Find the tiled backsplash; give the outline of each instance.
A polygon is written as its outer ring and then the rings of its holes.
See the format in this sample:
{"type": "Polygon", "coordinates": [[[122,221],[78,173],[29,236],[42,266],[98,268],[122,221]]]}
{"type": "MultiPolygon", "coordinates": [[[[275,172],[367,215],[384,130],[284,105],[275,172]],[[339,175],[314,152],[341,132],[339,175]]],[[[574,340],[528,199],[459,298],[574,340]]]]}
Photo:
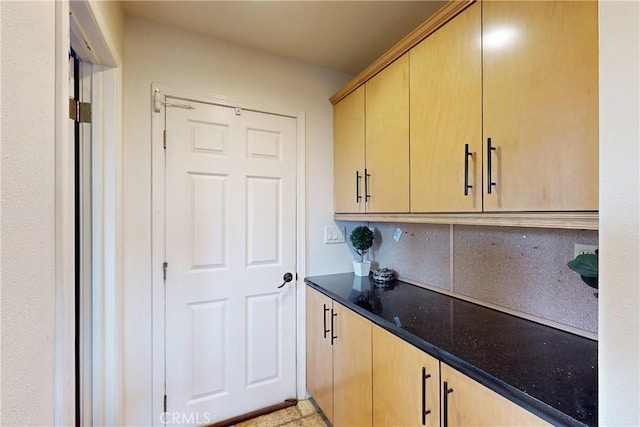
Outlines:
{"type": "MultiPolygon", "coordinates": [[[[403,224],[371,223],[375,230],[375,239],[370,258],[374,263],[372,268],[385,267],[394,269],[402,278],[510,310],[584,331],[588,335],[597,334],[598,318],[598,301],[593,294],[595,290],[583,283],[579,275],[569,269],[566,265],[573,257],[575,243],[598,244],[598,231],[527,228],[418,224],[403,224]],[[404,232],[397,243],[392,237],[398,227],[404,232]]],[[[354,226],[348,225],[348,234],[354,226]]]]}

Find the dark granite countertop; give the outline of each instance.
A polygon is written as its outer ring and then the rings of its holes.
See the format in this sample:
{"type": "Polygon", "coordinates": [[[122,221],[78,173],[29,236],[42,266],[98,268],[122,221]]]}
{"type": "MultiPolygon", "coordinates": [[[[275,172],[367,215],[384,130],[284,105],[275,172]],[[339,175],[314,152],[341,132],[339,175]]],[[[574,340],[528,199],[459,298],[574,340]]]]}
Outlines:
{"type": "Polygon", "coordinates": [[[597,425],[597,342],[592,340],[396,280],[390,289],[380,289],[367,277],[358,277],[351,273],[304,278],[307,284],[360,314],[399,337],[460,371],[507,398],[555,425],[597,425]]]}

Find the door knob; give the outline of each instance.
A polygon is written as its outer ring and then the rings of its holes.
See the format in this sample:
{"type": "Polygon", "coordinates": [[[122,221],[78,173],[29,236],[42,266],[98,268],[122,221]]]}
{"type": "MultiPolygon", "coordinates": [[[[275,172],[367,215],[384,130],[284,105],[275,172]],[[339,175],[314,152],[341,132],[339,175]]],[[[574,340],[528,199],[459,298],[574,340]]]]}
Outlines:
{"type": "Polygon", "coordinates": [[[281,288],[287,283],[292,281],[293,277],[293,275],[289,272],[288,272],[284,274],[283,277],[284,282],[279,286],[276,288],[281,288]]]}

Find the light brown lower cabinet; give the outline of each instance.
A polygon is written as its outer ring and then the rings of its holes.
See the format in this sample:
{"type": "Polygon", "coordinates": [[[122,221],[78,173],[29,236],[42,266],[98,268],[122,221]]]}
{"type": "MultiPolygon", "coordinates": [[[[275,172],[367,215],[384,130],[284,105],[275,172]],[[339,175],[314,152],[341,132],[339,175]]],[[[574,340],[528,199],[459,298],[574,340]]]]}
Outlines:
{"type": "Polygon", "coordinates": [[[470,426],[549,426],[550,424],[533,414],[444,363],[441,363],[441,379],[442,423],[443,427],[470,426]]]}
{"type": "Polygon", "coordinates": [[[306,292],[306,376],[307,388],[327,418],[333,423],[333,370],[331,336],[331,330],[330,326],[333,302],[330,298],[307,286],[306,292]]]}
{"type": "Polygon", "coordinates": [[[307,286],[306,306],[307,312],[306,332],[307,336],[307,387],[312,396],[334,427],[370,427],[372,423],[372,340],[371,331],[372,325],[370,321],[313,289],[307,286]]]}
{"type": "Polygon", "coordinates": [[[370,427],[372,423],[372,362],[371,345],[372,339],[371,332],[372,324],[368,320],[334,301],[334,314],[336,314],[334,325],[335,338],[333,352],[333,379],[334,401],[333,405],[334,427],[361,427],[370,427]]]}
{"type": "Polygon", "coordinates": [[[440,425],[440,386],[439,361],[383,329],[374,325],[373,330],[373,427],[387,427],[396,426],[400,427],[423,426],[436,427],[440,425]]]}
{"type": "Polygon", "coordinates": [[[308,286],[306,290],[307,389],[334,427],[393,427],[428,426],[432,427],[479,426],[546,426],[550,424],[481,384],[371,322],[367,319],[308,286]]]}

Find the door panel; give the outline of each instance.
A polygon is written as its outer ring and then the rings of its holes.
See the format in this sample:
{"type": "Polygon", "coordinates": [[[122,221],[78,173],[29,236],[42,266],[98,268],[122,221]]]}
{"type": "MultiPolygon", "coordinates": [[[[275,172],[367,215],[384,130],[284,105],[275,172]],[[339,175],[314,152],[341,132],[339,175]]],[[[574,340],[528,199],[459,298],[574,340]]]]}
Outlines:
{"type": "Polygon", "coordinates": [[[493,188],[491,193],[484,196],[484,211],[565,211],[598,210],[598,6],[596,1],[523,1],[519,2],[483,1],[483,107],[485,164],[491,155],[493,188]],[[487,138],[492,138],[493,151],[487,154],[487,138]]]}
{"type": "Polygon", "coordinates": [[[332,332],[330,326],[333,304],[331,299],[310,287],[306,287],[306,324],[307,388],[318,405],[331,423],[335,424],[333,414],[333,370],[331,336],[332,332]]]}
{"type": "Polygon", "coordinates": [[[279,199],[281,198],[280,179],[267,177],[247,177],[247,251],[248,266],[274,264],[278,264],[280,256],[278,245],[280,238],[280,219],[278,209],[279,199]]]}
{"type": "Polygon", "coordinates": [[[166,108],[166,258],[168,265],[166,284],[166,387],[169,412],[179,413],[184,424],[197,424],[219,421],[295,397],[295,284],[278,289],[285,271],[295,272],[296,200],[296,122],[293,118],[250,111],[235,112],[233,108],[190,102],[195,109],[166,108]]]}
{"type": "Polygon", "coordinates": [[[405,54],[375,76],[365,83],[366,95],[366,167],[369,174],[368,181],[369,199],[367,205],[367,212],[380,213],[409,212],[409,55],[405,54]]]}
{"type": "Polygon", "coordinates": [[[438,360],[379,327],[373,325],[373,427],[400,427],[421,426],[438,427],[440,423],[440,378],[439,373],[440,365],[438,360]]]}
{"type": "Polygon", "coordinates": [[[281,378],[282,370],[280,354],[282,343],[282,336],[277,332],[281,321],[279,314],[281,310],[279,299],[279,293],[251,296],[247,298],[247,330],[248,334],[247,363],[247,385],[252,388],[270,382],[276,381],[281,378]]]}
{"type": "Polygon", "coordinates": [[[364,184],[365,152],[365,87],[361,86],[334,106],[334,211],[340,213],[356,213],[365,211],[364,184]]]}
{"type": "Polygon", "coordinates": [[[192,333],[191,338],[192,358],[191,365],[193,369],[193,398],[205,398],[227,392],[225,382],[225,373],[228,363],[225,356],[227,352],[226,335],[227,324],[225,311],[226,311],[227,300],[202,303],[189,304],[191,323],[189,329],[192,333]]]}
{"type": "Polygon", "coordinates": [[[465,375],[441,362],[441,379],[443,386],[441,390],[444,394],[444,383],[447,387],[446,406],[444,396],[442,400],[443,419],[447,417],[447,425],[453,427],[464,427],[469,426],[484,427],[507,426],[550,426],[545,421],[465,375]],[[443,411],[447,411],[446,416],[443,411]]]}
{"type": "Polygon", "coordinates": [[[225,266],[226,260],[227,237],[225,231],[225,219],[228,215],[226,201],[224,196],[226,191],[227,177],[219,175],[211,175],[190,173],[191,203],[191,210],[190,215],[193,225],[190,236],[193,243],[192,248],[193,269],[221,268],[225,266]]]}
{"type": "Polygon", "coordinates": [[[221,124],[187,119],[188,122],[191,129],[191,134],[193,150],[209,154],[225,155],[229,137],[228,126],[221,124]]]}
{"type": "Polygon", "coordinates": [[[482,210],[482,61],[480,40],[481,34],[481,3],[474,3],[410,51],[410,110],[411,212],[478,212],[482,210]],[[470,188],[465,196],[465,159],[470,188]],[[465,154],[465,144],[469,145],[470,157],[465,154]]]}
{"type": "Polygon", "coordinates": [[[340,304],[333,302],[334,310],[337,315],[334,325],[336,337],[333,348],[333,378],[334,386],[333,407],[334,425],[349,427],[372,427],[372,325],[370,321],[340,304]]]}

